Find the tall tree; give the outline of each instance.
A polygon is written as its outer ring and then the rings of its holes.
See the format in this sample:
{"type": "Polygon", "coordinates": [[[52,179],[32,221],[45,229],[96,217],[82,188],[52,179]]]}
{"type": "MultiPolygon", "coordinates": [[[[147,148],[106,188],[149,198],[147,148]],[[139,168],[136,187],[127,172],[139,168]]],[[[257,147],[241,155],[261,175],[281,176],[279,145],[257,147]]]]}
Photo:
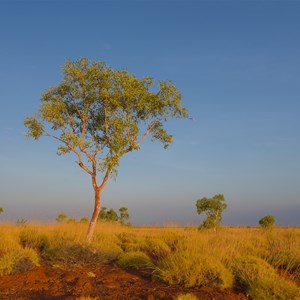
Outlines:
{"type": "Polygon", "coordinates": [[[73,62],[67,62],[63,69],[64,76],[61,84],[51,87],[42,96],[39,111],[32,117],[28,117],[24,120],[24,124],[28,129],[27,135],[36,139],[42,136],[52,137],[62,143],[58,147],[58,155],[73,152],[78,158],[77,164],[91,176],[92,184],[95,193],[94,210],[90,222],[87,235],[87,242],[91,241],[100,207],[101,192],[105,187],[110,176],[116,175],[117,168],[121,157],[125,154],[138,149],[147,136],[151,135],[153,140],[159,140],[166,149],[172,141],[172,137],[164,128],[164,123],[170,118],[183,118],[188,117],[188,112],[182,105],[181,94],[170,81],[162,81],[156,86],[153,78],[147,77],[139,79],[132,75],[126,70],[114,70],[102,62],[91,62],[87,59],[83,58],[73,62]],[[97,175],[102,174],[100,181],[97,175]]]}

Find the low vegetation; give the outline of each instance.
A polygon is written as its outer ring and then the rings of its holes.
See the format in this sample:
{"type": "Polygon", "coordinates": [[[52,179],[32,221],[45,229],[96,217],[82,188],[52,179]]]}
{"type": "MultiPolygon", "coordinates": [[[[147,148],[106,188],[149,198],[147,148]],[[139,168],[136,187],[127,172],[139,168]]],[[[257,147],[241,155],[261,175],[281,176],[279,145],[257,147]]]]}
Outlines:
{"type": "MultiPolygon", "coordinates": [[[[86,223],[59,223],[51,225],[32,224],[28,223],[24,226],[9,225],[1,224],[0,229],[0,275],[11,274],[26,271],[44,262],[55,267],[82,265],[98,266],[104,264],[111,264],[126,269],[135,269],[147,271],[153,279],[165,282],[171,285],[181,285],[186,287],[207,286],[220,289],[231,288],[238,290],[253,299],[299,299],[300,269],[300,229],[294,228],[281,228],[277,227],[270,230],[264,230],[260,228],[226,228],[220,227],[216,230],[197,230],[197,228],[140,228],[124,226],[118,222],[98,222],[94,237],[90,244],[85,244],[86,223]]],[[[192,294],[179,295],[177,299],[196,299],[192,294]]]]}

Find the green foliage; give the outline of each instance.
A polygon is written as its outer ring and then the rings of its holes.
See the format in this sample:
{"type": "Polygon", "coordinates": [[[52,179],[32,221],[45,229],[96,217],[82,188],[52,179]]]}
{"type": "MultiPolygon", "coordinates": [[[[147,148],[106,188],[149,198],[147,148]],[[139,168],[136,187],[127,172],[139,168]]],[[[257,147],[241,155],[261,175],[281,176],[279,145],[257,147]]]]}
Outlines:
{"type": "Polygon", "coordinates": [[[154,266],[150,258],[144,253],[140,251],[134,251],[130,252],[126,252],[121,255],[117,262],[118,265],[123,268],[136,268],[134,269],[147,268],[154,269],[154,266]]]}
{"type": "Polygon", "coordinates": [[[235,260],[233,269],[236,281],[236,285],[244,290],[246,290],[248,295],[253,299],[260,299],[264,300],[273,299],[299,299],[300,295],[299,290],[296,285],[292,282],[284,279],[278,276],[274,268],[262,259],[256,257],[250,256],[245,256],[239,258],[235,260]]]}
{"type": "Polygon", "coordinates": [[[271,215],[266,215],[266,216],[259,220],[259,225],[263,228],[270,228],[274,226],[275,222],[275,217],[271,215]]]}
{"type": "Polygon", "coordinates": [[[120,208],[119,209],[119,214],[120,212],[119,219],[119,220],[121,224],[125,224],[125,222],[129,219],[129,215],[128,208],[126,207],[122,207],[120,208]]]}
{"type": "Polygon", "coordinates": [[[67,216],[64,212],[62,212],[57,216],[56,221],[59,223],[63,223],[67,222],[68,217],[67,216]]]}
{"type": "Polygon", "coordinates": [[[202,198],[197,200],[196,205],[198,214],[200,214],[204,213],[207,215],[207,219],[203,221],[202,225],[200,225],[200,228],[214,228],[218,226],[222,220],[222,213],[227,207],[224,196],[222,194],[218,194],[211,198],[202,197],[204,198],[202,198]]]}
{"type": "Polygon", "coordinates": [[[106,207],[102,207],[100,210],[98,218],[99,222],[100,221],[120,222],[121,224],[125,224],[125,220],[126,222],[129,218],[128,208],[124,207],[121,207],[119,210],[120,214],[118,215],[116,211],[113,209],[107,210],[107,208],[106,207]]]}
{"type": "Polygon", "coordinates": [[[79,157],[79,165],[91,174],[95,172],[94,166],[100,171],[110,173],[117,168],[120,158],[128,152],[139,149],[140,144],[148,135],[152,135],[152,139],[160,141],[166,148],[172,141],[172,137],[164,128],[164,123],[170,118],[188,118],[188,111],[182,107],[181,95],[175,86],[169,81],[161,81],[156,89],[154,79],[149,77],[139,79],[125,70],[118,71],[111,68],[102,62],[91,62],[84,58],[74,62],[67,62],[63,69],[63,78],[62,83],[45,91],[41,98],[41,104],[38,114],[24,119],[24,124],[28,129],[27,135],[36,139],[42,136],[51,136],[62,143],[58,149],[58,154],[65,154],[71,151],[79,157]],[[82,160],[80,153],[86,156],[87,161],[82,160]]]}
{"type": "Polygon", "coordinates": [[[107,211],[106,218],[107,221],[113,221],[111,222],[117,221],[119,220],[117,219],[119,219],[117,214],[113,209],[109,209],[111,210],[107,211]]]}
{"type": "Polygon", "coordinates": [[[203,286],[215,286],[220,288],[231,287],[233,280],[232,275],[229,270],[227,270],[223,264],[215,258],[210,256],[201,254],[196,252],[181,251],[173,254],[160,262],[154,274],[154,278],[160,279],[170,284],[180,284],[186,287],[203,286]]]}

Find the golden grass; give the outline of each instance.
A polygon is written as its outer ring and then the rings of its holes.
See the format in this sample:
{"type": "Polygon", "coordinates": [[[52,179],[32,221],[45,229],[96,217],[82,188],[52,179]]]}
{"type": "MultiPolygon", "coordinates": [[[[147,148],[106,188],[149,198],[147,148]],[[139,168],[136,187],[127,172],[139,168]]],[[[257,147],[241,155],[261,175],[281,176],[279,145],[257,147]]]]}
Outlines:
{"type": "MultiPolygon", "coordinates": [[[[155,269],[154,275],[162,280],[172,283],[168,278],[177,278],[174,282],[188,286],[214,285],[220,287],[234,286],[248,293],[251,289],[261,291],[265,288],[269,290],[279,299],[286,287],[293,291],[292,295],[297,295],[300,275],[300,228],[274,228],[270,230],[255,228],[221,227],[217,231],[209,230],[200,231],[195,228],[169,227],[129,227],[107,222],[97,224],[93,240],[90,246],[85,244],[85,237],[88,224],[45,224],[33,223],[20,226],[5,224],[0,224],[0,258],[18,249],[29,248],[36,252],[40,258],[54,264],[89,264],[116,263],[125,268],[130,267],[146,267],[150,265],[155,269]],[[237,265],[242,264],[242,257],[252,257],[267,264],[276,274],[275,279],[282,282],[273,291],[267,280],[253,281],[250,285],[243,284],[239,276],[237,265]]],[[[299,296],[290,296],[294,299],[299,296]]]]}

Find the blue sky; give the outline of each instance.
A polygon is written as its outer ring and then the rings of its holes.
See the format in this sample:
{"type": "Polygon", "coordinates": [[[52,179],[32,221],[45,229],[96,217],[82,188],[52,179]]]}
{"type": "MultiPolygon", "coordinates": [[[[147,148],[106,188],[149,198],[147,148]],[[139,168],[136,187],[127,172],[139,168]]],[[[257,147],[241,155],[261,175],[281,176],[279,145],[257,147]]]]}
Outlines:
{"type": "Polygon", "coordinates": [[[166,126],[175,138],[172,146],[166,152],[158,143],[144,142],[139,152],[131,153],[121,160],[118,179],[109,183],[102,196],[102,205],[111,208],[128,207],[133,224],[165,224],[173,222],[184,224],[200,224],[200,218],[196,212],[195,203],[198,198],[223,192],[229,206],[224,215],[224,224],[253,225],[266,214],[274,214],[279,225],[299,225],[300,205],[300,100],[300,1],[183,1],[0,1],[0,83],[0,141],[0,205],[5,211],[0,219],[13,220],[19,219],[52,220],[63,210],[71,217],[91,216],[93,206],[93,192],[90,179],[75,163],[76,158],[72,155],[60,157],[56,155],[56,143],[44,137],[38,142],[25,138],[24,117],[33,113],[38,107],[41,93],[61,80],[61,69],[65,61],[86,57],[92,60],[103,61],[115,69],[125,68],[138,77],[147,75],[159,80],[171,79],[182,93],[184,104],[190,111],[193,121],[172,121],[166,126]]]}

